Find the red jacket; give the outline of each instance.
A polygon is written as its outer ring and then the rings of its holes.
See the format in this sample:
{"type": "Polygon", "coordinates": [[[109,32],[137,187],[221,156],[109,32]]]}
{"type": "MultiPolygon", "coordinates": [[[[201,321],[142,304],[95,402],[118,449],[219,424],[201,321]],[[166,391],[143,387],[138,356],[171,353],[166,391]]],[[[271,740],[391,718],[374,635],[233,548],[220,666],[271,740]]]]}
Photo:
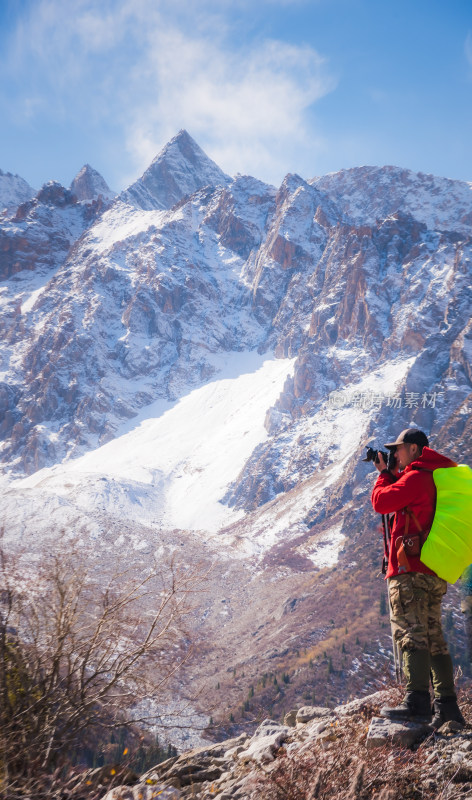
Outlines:
{"type": "MultiPolygon", "coordinates": [[[[395,512],[393,523],[387,573],[388,578],[399,574],[396,545],[396,540],[403,535],[405,529],[406,515],[405,509],[408,505],[415,515],[423,530],[428,531],[432,526],[436,501],[436,489],[431,471],[438,468],[456,466],[455,462],[428,447],[424,447],[421,456],[409,465],[396,477],[386,472],[380,473],[372,491],[372,504],[375,511],[382,514],[389,514],[395,512]]],[[[436,574],[420,561],[420,557],[408,556],[410,571],[431,574],[436,574]]],[[[417,533],[417,527],[410,517],[408,533],[417,533]]]]}

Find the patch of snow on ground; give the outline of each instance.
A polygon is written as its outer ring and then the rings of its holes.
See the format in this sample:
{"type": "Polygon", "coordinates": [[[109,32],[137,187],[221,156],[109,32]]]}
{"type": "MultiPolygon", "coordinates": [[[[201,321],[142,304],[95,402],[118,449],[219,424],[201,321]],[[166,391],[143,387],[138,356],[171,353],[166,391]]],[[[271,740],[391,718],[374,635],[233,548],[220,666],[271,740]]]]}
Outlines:
{"type": "Polygon", "coordinates": [[[119,245],[130,237],[135,237],[155,226],[156,230],[160,228],[168,212],[162,211],[151,211],[135,210],[118,200],[94,225],[90,232],[86,233],[86,241],[93,246],[94,251],[98,254],[107,252],[115,245],[119,245]]]}
{"type": "Polygon", "coordinates": [[[133,717],[137,719],[144,717],[148,720],[154,717],[156,721],[155,725],[149,724],[150,730],[155,732],[165,744],[171,744],[181,752],[193,748],[207,746],[214,743],[204,738],[203,733],[210,721],[210,717],[195,710],[190,701],[173,699],[166,702],[162,697],[158,702],[149,698],[135,705],[133,717]]]}
{"type": "Polygon", "coordinates": [[[39,287],[31,291],[31,292],[21,304],[21,313],[29,313],[33,308],[36,302],[36,301],[43,292],[47,285],[48,279],[45,279],[39,287]]]}
{"type": "Polygon", "coordinates": [[[341,532],[343,524],[341,523],[316,536],[297,549],[302,554],[307,556],[317,568],[330,567],[335,566],[338,560],[339,552],[346,538],[341,532]]]}

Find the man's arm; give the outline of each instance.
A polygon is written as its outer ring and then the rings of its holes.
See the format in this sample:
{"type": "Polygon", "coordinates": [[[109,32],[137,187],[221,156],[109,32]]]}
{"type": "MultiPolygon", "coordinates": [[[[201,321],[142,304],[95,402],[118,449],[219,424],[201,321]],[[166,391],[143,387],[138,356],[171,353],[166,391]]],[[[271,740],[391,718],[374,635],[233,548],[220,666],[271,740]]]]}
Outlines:
{"type": "Polygon", "coordinates": [[[411,471],[395,480],[394,476],[387,472],[381,472],[374,486],[371,498],[373,507],[376,512],[383,514],[393,513],[405,507],[414,501],[418,496],[418,481],[421,480],[419,473],[415,471],[411,471]]]}

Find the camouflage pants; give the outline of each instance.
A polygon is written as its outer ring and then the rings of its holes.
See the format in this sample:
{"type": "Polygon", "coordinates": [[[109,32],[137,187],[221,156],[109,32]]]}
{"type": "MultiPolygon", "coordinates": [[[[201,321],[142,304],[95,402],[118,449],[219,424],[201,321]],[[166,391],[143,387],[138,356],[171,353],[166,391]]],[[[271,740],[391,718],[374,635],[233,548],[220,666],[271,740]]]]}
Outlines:
{"type": "Polygon", "coordinates": [[[432,656],[448,654],[448,648],[442,631],[441,620],[441,601],[447,589],[447,582],[434,575],[411,572],[392,577],[388,581],[388,589],[390,609],[390,618],[392,626],[392,635],[402,650],[428,650],[432,656]]]}

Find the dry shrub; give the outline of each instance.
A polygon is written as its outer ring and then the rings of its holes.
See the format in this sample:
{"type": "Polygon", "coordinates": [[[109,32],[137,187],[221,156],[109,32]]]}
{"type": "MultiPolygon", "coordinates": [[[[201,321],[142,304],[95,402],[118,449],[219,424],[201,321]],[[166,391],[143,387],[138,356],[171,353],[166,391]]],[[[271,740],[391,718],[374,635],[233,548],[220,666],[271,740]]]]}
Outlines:
{"type": "MultiPolygon", "coordinates": [[[[284,747],[280,750],[276,760],[269,768],[260,768],[250,800],[328,800],[405,800],[442,800],[446,798],[463,796],[461,788],[450,788],[458,776],[446,776],[438,782],[434,773],[434,767],[425,766],[425,757],[435,736],[428,737],[416,750],[388,746],[366,750],[366,736],[370,718],[378,713],[378,708],[364,709],[351,717],[341,720],[335,728],[337,739],[329,744],[314,741],[310,749],[300,755],[296,752],[286,753],[284,747]]],[[[472,713],[472,696],[464,690],[458,696],[467,717],[469,708],[472,713]]],[[[402,691],[394,687],[389,702],[396,703],[402,691]]]]}
{"type": "Polygon", "coordinates": [[[26,792],[34,797],[51,796],[50,776],[55,774],[59,780],[93,739],[104,741],[104,732],[127,725],[135,727],[138,706],[147,722],[152,714],[150,700],[158,706],[171,680],[185,661],[189,651],[185,619],[192,606],[191,599],[203,580],[201,568],[179,569],[172,563],[163,567],[152,563],[139,575],[120,570],[104,581],[102,571],[100,581],[93,577],[93,569],[84,564],[82,553],[72,551],[65,555],[51,554],[32,570],[28,560],[9,558],[0,550],[0,796],[11,798],[26,792]]]}

